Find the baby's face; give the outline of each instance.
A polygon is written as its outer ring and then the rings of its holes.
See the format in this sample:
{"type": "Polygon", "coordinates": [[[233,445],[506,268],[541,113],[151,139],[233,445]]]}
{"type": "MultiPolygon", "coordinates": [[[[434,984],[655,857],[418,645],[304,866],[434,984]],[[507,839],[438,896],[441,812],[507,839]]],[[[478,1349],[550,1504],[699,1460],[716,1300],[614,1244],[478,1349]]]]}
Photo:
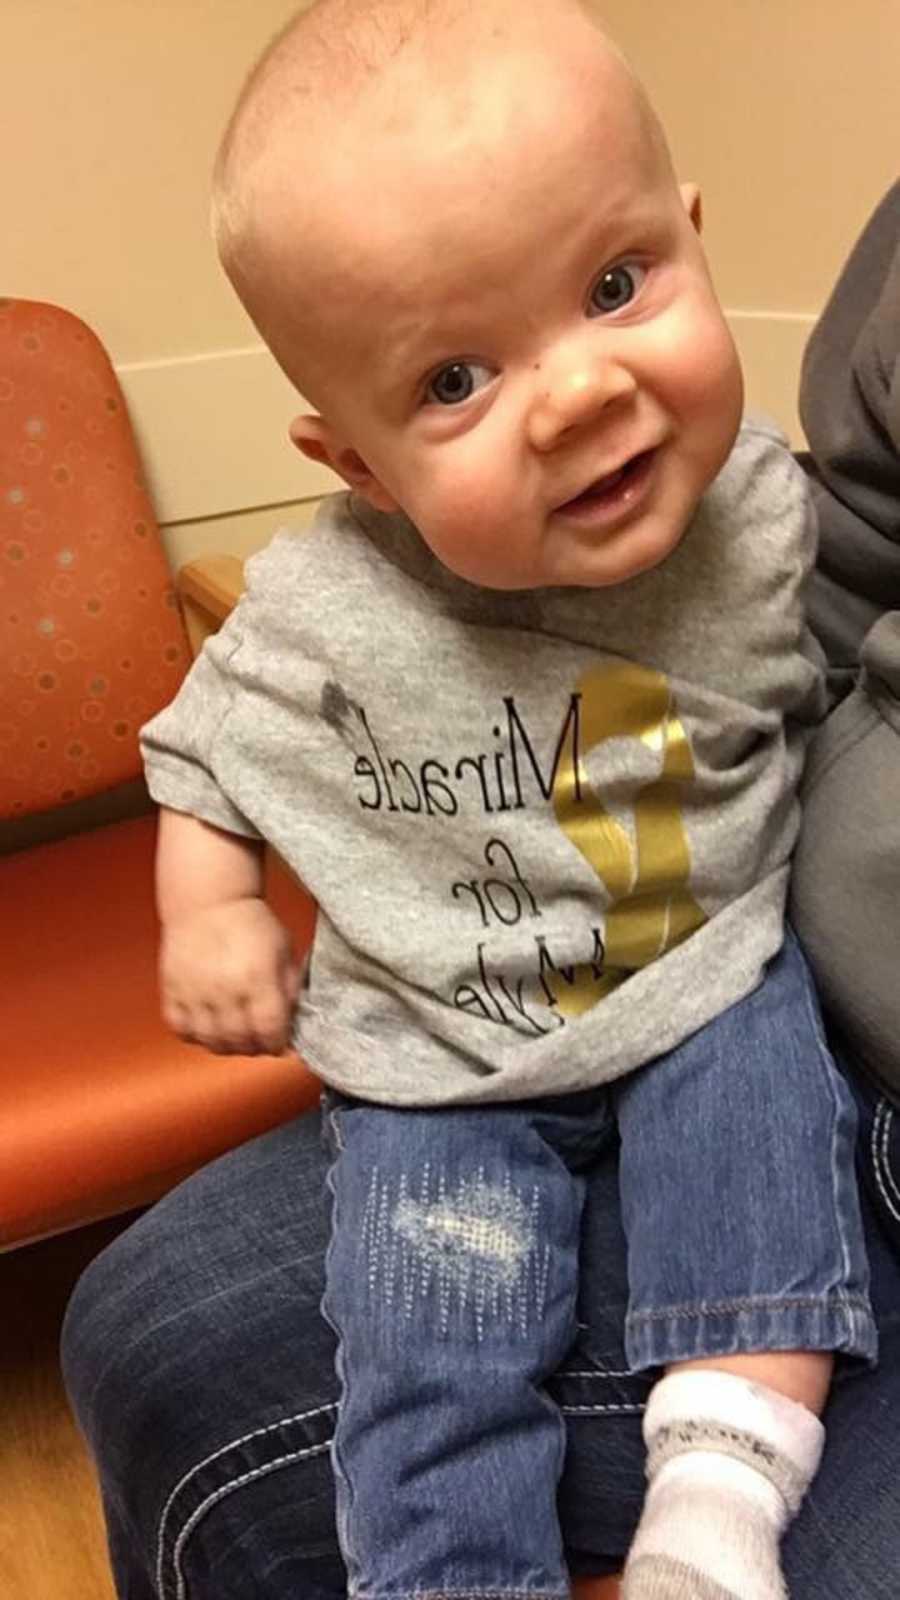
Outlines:
{"type": "Polygon", "coordinates": [[[472,583],[506,589],[617,584],[663,561],[679,542],[702,495],[731,450],[740,416],[743,390],[735,351],[710,282],[699,240],[664,151],[647,124],[620,64],[583,71],[575,59],[550,63],[537,52],[481,62],[474,79],[443,103],[398,113],[396,95],[375,126],[362,125],[327,165],[315,200],[330,265],[314,279],[323,322],[308,351],[322,423],[298,419],[293,432],[299,447],[328,460],[376,506],[403,508],[443,564],[472,583]]]}

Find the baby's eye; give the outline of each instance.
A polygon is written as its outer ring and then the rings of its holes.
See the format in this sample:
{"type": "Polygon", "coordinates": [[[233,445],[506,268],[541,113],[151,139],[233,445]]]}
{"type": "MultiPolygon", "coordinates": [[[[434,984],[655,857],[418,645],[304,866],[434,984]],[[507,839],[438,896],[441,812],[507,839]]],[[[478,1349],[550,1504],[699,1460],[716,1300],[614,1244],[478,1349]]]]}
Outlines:
{"type": "Polygon", "coordinates": [[[617,311],[634,299],[646,276],[646,269],[636,262],[623,262],[606,269],[591,290],[590,305],[592,311],[601,314],[607,314],[617,311]]]}
{"type": "Polygon", "coordinates": [[[441,369],[432,377],[427,386],[426,399],[444,406],[457,405],[467,400],[476,390],[484,387],[494,376],[493,371],[477,362],[452,362],[441,369]]]}

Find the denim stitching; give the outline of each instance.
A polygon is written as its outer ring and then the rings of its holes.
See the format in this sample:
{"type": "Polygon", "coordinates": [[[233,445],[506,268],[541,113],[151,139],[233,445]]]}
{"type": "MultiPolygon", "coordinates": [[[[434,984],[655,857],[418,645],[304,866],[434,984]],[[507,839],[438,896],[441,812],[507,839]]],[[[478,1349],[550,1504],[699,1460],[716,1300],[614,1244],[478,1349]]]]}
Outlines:
{"type": "Polygon", "coordinates": [[[885,1180],[892,1192],[895,1200],[900,1201],[900,1189],[895,1178],[890,1158],[890,1142],[894,1113],[893,1107],[885,1100],[883,1121],[884,1125],[882,1144],[882,1162],[885,1180]]]}
{"type": "Polygon", "coordinates": [[[639,1414],[645,1410],[645,1404],[641,1402],[618,1404],[614,1403],[594,1405],[559,1405],[560,1414],[570,1415],[589,1414],[595,1415],[604,1414],[639,1414]]]}
{"type": "MultiPolygon", "coordinates": [[[[824,1025],[820,1009],[814,1002],[814,990],[811,971],[801,950],[801,961],[808,979],[804,989],[804,1002],[805,1012],[818,1045],[820,1063],[824,1067],[832,1105],[832,1124],[830,1145],[832,1222],[840,1250],[843,1279],[846,1284],[851,1276],[852,1261],[850,1243],[844,1221],[841,1199],[841,1189],[839,1151],[840,1127],[840,1109],[837,1078],[837,1069],[824,1036],[824,1025]]],[[[853,1298],[841,1292],[838,1296],[838,1303],[849,1307],[853,1298]]],[[[858,1296],[853,1303],[865,1310],[865,1302],[858,1296]]],[[[854,1134],[858,1128],[857,1118],[854,1134]]]]}
{"type": "MultiPolygon", "coordinates": [[[[624,1392],[627,1397],[629,1380],[632,1387],[636,1381],[640,1385],[647,1375],[626,1369],[597,1367],[590,1368],[563,1369],[554,1375],[550,1389],[561,1416],[588,1416],[639,1415],[645,1410],[646,1394],[639,1401],[620,1398],[614,1401],[597,1401],[593,1403],[567,1403],[557,1397],[560,1390],[564,1393],[569,1380],[579,1380],[590,1387],[596,1387],[605,1381],[621,1384],[622,1380],[626,1380],[624,1392]]],[[[621,1386],[618,1392],[622,1394],[621,1386]]]]}
{"type": "Polygon", "coordinates": [[[641,1375],[631,1370],[616,1370],[596,1368],[583,1370],[564,1369],[555,1375],[558,1379],[566,1379],[570,1378],[579,1379],[626,1379],[641,1375]]]}
{"type": "MultiPolygon", "coordinates": [[[[187,1600],[187,1585],[182,1563],[184,1549],[196,1526],[211,1509],[230,1494],[274,1471],[330,1450],[330,1439],[284,1455],[240,1475],[212,1492],[196,1507],[179,1532],[172,1550],[171,1567],[175,1582],[175,1600],[187,1600]]],[[[236,1438],[197,1463],[182,1477],[169,1495],[160,1519],[157,1547],[157,1590],[161,1600],[170,1592],[165,1573],[165,1541],[168,1521],[176,1498],[196,1475],[229,1452],[281,1428],[337,1409],[336,1403],[328,1404],[285,1418],[236,1438]]],[[[635,1415],[644,1412],[645,1403],[606,1403],[593,1405],[560,1405],[560,1413],[567,1415],[635,1415]]],[[[627,1372],[605,1372],[588,1370],[570,1373],[566,1376],[591,1379],[634,1376],[627,1372]]]]}
{"type": "Polygon", "coordinates": [[[211,1508],[234,1491],[283,1467],[305,1458],[322,1453],[330,1449],[330,1441],[326,1441],[277,1458],[261,1467],[248,1471],[212,1493],[197,1507],[182,1529],[173,1547],[172,1566],[176,1582],[176,1600],[185,1600],[187,1593],[185,1576],[181,1567],[181,1554],[184,1546],[197,1524],[211,1508]]]}
{"type": "Polygon", "coordinates": [[[892,1173],[888,1154],[888,1149],[893,1117],[893,1109],[885,1099],[880,1099],[876,1107],[870,1139],[872,1163],[878,1191],[889,1214],[896,1221],[900,1221],[900,1209],[892,1195],[888,1191],[886,1179],[897,1193],[897,1185],[892,1173]]]}
{"type": "MultiPolygon", "coordinates": [[[[438,1589],[418,1589],[411,1591],[399,1591],[393,1600],[568,1600],[568,1591],[541,1590],[493,1589],[482,1590],[449,1588],[438,1589]]],[[[354,1599],[351,1593],[350,1600],[354,1599]]]]}
{"type": "MultiPolygon", "coordinates": [[[[277,1430],[338,1409],[336,1403],[329,1403],[309,1410],[286,1417],[230,1441],[190,1468],[182,1477],[171,1491],[161,1513],[157,1541],[157,1571],[156,1575],[157,1589],[160,1597],[164,1597],[164,1585],[163,1572],[166,1526],[173,1503],[192,1478],[214,1462],[231,1451],[277,1430]]],[[[329,1447],[328,1442],[323,1446],[315,1446],[316,1449],[329,1447]]]]}
{"type": "Polygon", "coordinates": [[[882,1127],[881,1150],[881,1166],[886,1186],[890,1188],[895,1201],[900,1201],[900,1189],[894,1176],[890,1155],[890,1142],[892,1130],[894,1111],[893,1106],[886,1100],[882,1100],[880,1108],[882,1127]]]}
{"type": "Polygon", "coordinates": [[[345,1149],[345,1141],[340,1118],[340,1109],[333,1106],[327,1113],[330,1130],[335,1149],[338,1154],[342,1154],[345,1149]]]}
{"type": "MultiPolygon", "coordinates": [[[[698,1308],[691,1306],[643,1310],[629,1313],[628,1320],[631,1324],[663,1320],[670,1318],[696,1318],[698,1314],[713,1317],[727,1315],[737,1311],[791,1307],[819,1307],[823,1305],[823,1296],[784,1296],[768,1295],[702,1305],[698,1308]]],[[[858,1294],[837,1294],[833,1303],[842,1307],[867,1308],[866,1296],[858,1294]]],[[[827,1306],[827,1296],[824,1301],[827,1306]]]]}

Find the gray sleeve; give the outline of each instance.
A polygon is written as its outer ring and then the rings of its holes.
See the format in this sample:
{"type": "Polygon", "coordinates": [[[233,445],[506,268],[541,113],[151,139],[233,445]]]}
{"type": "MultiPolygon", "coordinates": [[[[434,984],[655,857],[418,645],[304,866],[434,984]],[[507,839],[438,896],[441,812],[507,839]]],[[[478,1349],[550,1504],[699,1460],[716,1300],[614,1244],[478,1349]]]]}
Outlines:
{"type": "Polygon", "coordinates": [[[860,683],[832,714],[814,741],[806,778],[803,828],[794,861],[791,915],[810,958],[826,1009],[852,1056],[896,1094],[900,1088],[900,985],[897,978],[900,928],[900,695],[891,692],[889,665],[900,661],[900,613],[882,617],[866,641],[867,667],[860,683]],[[883,658],[875,661],[872,646],[879,646],[883,658]]]}
{"type": "Polygon", "coordinates": [[[172,703],[142,728],[140,738],[149,792],[157,803],[173,810],[187,813],[224,830],[255,839],[259,833],[227,795],[217,774],[216,753],[218,738],[230,714],[235,686],[230,665],[242,642],[242,609],[240,605],[221,631],[208,640],[172,703]]]}
{"type": "Polygon", "coordinates": [[[800,383],[800,409],[810,453],[801,458],[809,474],[820,527],[820,557],[811,592],[810,618],[829,655],[836,692],[845,692],[854,682],[861,643],[869,629],[885,611],[900,606],[900,181],[887,192],[854,247],[806,348],[800,383]]]}
{"type": "Polygon", "coordinates": [[[845,697],[813,740],[805,781],[804,824],[794,862],[791,913],[810,956],[825,1005],[851,1055],[896,1093],[900,1087],[900,988],[896,964],[900,928],[900,414],[900,182],[886,194],[851,253],[807,348],[801,380],[801,412],[811,449],[805,463],[811,479],[821,533],[819,564],[811,595],[810,618],[829,655],[834,690],[845,697]]]}

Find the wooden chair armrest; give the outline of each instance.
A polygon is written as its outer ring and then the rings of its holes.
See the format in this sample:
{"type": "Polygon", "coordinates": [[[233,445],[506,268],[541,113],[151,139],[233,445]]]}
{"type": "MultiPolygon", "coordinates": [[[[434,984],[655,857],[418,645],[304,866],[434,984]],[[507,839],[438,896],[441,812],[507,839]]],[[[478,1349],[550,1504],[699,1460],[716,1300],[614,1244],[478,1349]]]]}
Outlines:
{"type": "Polygon", "coordinates": [[[243,563],[237,556],[223,554],[205,556],[184,564],[176,574],[176,586],[193,652],[197,654],[208,636],[217,630],[236,604],[243,590],[243,563]]]}

